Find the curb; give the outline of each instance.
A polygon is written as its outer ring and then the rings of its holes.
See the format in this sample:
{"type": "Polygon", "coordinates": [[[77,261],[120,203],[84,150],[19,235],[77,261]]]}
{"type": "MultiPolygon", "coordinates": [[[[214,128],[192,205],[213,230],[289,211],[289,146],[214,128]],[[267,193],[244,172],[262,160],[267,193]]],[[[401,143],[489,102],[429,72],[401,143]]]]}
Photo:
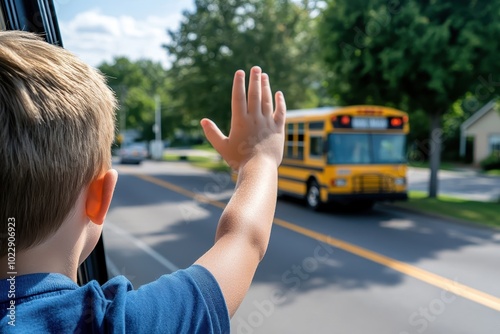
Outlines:
{"type": "Polygon", "coordinates": [[[464,220],[448,216],[435,213],[428,212],[416,209],[406,208],[394,203],[378,203],[378,206],[384,207],[388,209],[395,209],[400,211],[407,212],[423,216],[432,217],[430,218],[440,219],[448,222],[465,226],[470,227],[478,228],[495,232],[500,232],[500,227],[496,226],[490,226],[484,225],[480,223],[464,220]]]}
{"type": "MultiPolygon", "coordinates": [[[[457,168],[459,169],[452,169],[454,170],[446,169],[439,169],[439,173],[443,173],[458,174],[463,176],[472,175],[478,177],[483,177],[496,179],[500,179],[500,175],[489,175],[484,173],[480,170],[468,169],[463,169],[457,168]]],[[[408,166],[408,169],[414,169],[420,171],[431,171],[428,167],[408,166]]]]}

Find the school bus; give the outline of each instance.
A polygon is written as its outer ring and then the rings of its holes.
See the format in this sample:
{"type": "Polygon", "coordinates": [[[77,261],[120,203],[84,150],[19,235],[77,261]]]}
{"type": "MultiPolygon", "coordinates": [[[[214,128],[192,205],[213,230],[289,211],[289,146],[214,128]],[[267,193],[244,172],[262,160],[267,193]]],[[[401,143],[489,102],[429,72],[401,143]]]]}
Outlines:
{"type": "Polygon", "coordinates": [[[288,194],[305,197],[308,206],[316,211],[328,203],[340,203],[350,205],[360,209],[370,209],[376,201],[407,200],[406,157],[406,136],[409,131],[408,114],[389,107],[365,105],[358,106],[330,107],[287,111],[286,132],[283,162],[279,168],[278,194],[288,194]]]}

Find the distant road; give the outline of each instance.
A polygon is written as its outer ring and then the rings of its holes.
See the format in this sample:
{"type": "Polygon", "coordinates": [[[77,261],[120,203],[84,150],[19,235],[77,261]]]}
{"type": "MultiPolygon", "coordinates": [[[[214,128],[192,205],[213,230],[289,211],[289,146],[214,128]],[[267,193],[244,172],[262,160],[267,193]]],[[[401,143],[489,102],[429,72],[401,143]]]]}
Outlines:
{"type": "MultiPolygon", "coordinates": [[[[475,172],[446,171],[440,170],[438,175],[439,179],[438,193],[471,200],[484,201],[495,201],[500,199],[500,177],[486,176],[477,175],[475,172]]],[[[409,190],[428,191],[429,177],[430,171],[426,168],[409,168],[408,175],[409,190]]]]}

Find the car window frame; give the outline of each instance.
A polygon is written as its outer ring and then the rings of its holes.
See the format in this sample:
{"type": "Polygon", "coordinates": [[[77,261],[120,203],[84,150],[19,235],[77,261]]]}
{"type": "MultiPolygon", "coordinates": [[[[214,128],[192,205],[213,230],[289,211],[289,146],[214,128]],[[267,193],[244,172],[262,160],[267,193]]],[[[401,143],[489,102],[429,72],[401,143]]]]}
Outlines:
{"type": "MultiPolygon", "coordinates": [[[[49,43],[62,47],[63,45],[56,12],[53,0],[0,0],[0,29],[5,30],[20,30],[33,32],[39,34],[49,43]]],[[[93,280],[97,280],[101,285],[108,281],[108,275],[103,238],[102,234],[96,246],[87,259],[82,263],[78,269],[77,278],[79,285],[83,285],[93,280]]]]}

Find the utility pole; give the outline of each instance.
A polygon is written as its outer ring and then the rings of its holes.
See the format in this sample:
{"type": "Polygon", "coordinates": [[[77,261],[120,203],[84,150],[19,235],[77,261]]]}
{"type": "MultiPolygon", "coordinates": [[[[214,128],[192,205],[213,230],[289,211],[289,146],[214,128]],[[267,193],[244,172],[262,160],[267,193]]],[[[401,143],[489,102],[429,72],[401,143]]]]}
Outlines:
{"type": "Polygon", "coordinates": [[[156,135],[156,141],[161,142],[161,101],[159,95],[155,95],[155,102],[156,106],[155,115],[156,135]]]}
{"type": "Polygon", "coordinates": [[[152,146],[152,155],[155,160],[162,160],[163,156],[163,145],[161,137],[161,103],[159,95],[155,95],[155,123],[153,127],[153,131],[155,132],[155,140],[152,146]]]}

